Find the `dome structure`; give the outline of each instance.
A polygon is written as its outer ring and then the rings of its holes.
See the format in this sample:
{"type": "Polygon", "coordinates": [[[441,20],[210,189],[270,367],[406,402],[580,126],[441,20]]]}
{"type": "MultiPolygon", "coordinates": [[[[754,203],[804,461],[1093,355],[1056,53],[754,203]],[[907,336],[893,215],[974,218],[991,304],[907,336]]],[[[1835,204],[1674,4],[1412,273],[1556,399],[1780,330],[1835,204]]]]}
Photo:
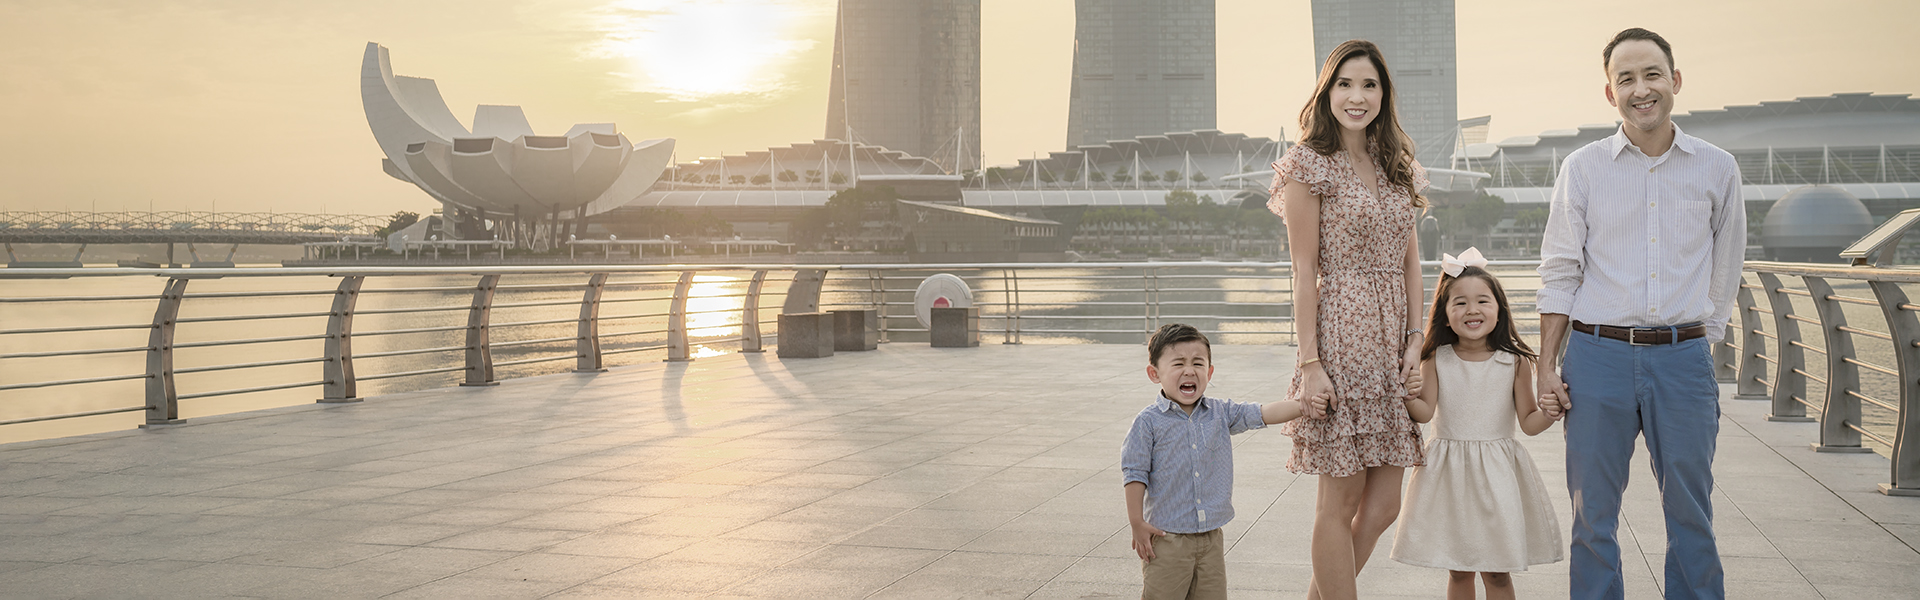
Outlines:
{"type": "Polygon", "coordinates": [[[1761,229],[1761,243],[1768,259],[1793,262],[1838,262],[1840,251],[1874,228],[1874,222],[1866,206],[1851,193],[1834,186],[1817,185],[1801,187],[1789,193],[1773,204],[1766,216],[1761,229]]]}
{"type": "Polygon", "coordinates": [[[633,144],[610,123],[577,124],[563,135],[536,136],[519,106],[479,105],[470,130],[453,116],[432,79],[393,75],[387,48],[369,41],[363,60],[361,84],[363,107],[375,138],[386,156],[382,166],[389,175],[414,184],[438,200],[469,209],[528,219],[551,217],[574,218],[608,212],[646,193],[671,161],[675,141],[668,137],[633,144]]]}

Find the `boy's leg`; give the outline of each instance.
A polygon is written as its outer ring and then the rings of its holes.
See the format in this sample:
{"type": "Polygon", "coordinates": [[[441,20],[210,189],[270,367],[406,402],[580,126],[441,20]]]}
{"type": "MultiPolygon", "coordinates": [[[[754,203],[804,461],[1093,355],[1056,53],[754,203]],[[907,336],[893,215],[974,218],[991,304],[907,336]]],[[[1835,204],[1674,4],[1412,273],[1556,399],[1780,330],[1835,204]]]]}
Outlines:
{"type": "Polygon", "coordinates": [[[1640,423],[1635,381],[1633,345],[1574,331],[1570,336],[1561,375],[1569,390],[1572,406],[1565,419],[1567,480],[1573,506],[1570,548],[1570,594],[1575,600],[1624,598],[1624,583],[1617,532],[1621,499],[1628,482],[1630,462],[1640,423]]]}
{"type": "Polygon", "coordinates": [[[1227,596],[1227,579],[1224,558],[1224,537],[1222,529],[1216,529],[1209,532],[1191,535],[1195,543],[1196,557],[1193,581],[1186,598],[1190,600],[1225,600],[1227,596]]]}
{"type": "Polygon", "coordinates": [[[1193,583],[1197,556],[1194,547],[1193,535],[1169,533],[1165,536],[1153,538],[1152,542],[1155,559],[1143,561],[1143,600],[1182,600],[1187,598],[1193,583]]]}
{"type": "Polygon", "coordinates": [[[1710,494],[1713,484],[1712,464],[1719,427],[1719,386],[1714,378],[1711,359],[1704,337],[1648,351],[1641,367],[1654,391],[1642,419],[1652,467],[1661,492],[1666,524],[1665,597],[1673,599],[1724,599],[1724,574],[1713,530],[1710,494]]]}

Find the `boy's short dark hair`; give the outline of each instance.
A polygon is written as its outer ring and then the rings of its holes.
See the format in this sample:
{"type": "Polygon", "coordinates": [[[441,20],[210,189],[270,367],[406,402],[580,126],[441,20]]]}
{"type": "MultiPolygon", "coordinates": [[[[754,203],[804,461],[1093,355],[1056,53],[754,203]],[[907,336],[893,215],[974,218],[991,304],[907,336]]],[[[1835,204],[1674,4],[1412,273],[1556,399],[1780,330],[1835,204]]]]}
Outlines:
{"type": "Polygon", "coordinates": [[[1653,42],[1663,53],[1667,59],[1670,71],[1677,69],[1670,44],[1660,35],[1649,30],[1641,28],[1629,28],[1618,33],[1603,49],[1603,70],[1610,67],[1611,54],[1618,45],[1625,42],[1635,40],[1644,40],[1653,42]]]}
{"type": "Polygon", "coordinates": [[[1159,359],[1165,349],[1175,344],[1197,340],[1207,347],[1210,358],[1210,342],[1206,336],[1189,324],[1165,324],[1154,333],[1149,342],[1149,363],[1157,365],[1159,359]]]}

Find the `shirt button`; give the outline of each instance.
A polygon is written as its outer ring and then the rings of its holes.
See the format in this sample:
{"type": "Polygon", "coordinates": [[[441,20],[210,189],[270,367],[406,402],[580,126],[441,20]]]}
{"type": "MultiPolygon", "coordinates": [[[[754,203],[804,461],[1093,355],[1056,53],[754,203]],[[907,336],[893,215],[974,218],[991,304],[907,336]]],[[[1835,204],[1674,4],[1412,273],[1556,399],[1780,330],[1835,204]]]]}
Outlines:
{"type": "Polygon", "coordinates": [[[1649,313],[1655,313],[1657,312],[1657,308],[1650,307],[1648,310],[1649,313]]]}
{"type": "Polygon", "coordinates": [[[1649,205],[1651,207],[1657,207],[1657,202],[1650,202],[1649,205]]]}
{"type": "Polygon", "coordinates": [[[1650,238],[1650,243],[1657,243],[1657,238],[1650,238]]]}
{"type": "Polygon", "coordinates": [[[1656,273],[1650,273],[1649,277],[1653,279],[1657,279],[1658,274],[1656,273]]]}
{"type": "Polygon", "coordinates": [[[1648,170],[1649,173],[1653,173],[1655,169],[1650,167],[1648,170]]]}
{"type": "Polygon", "coordinates": [[[1195,449],[1197,449],[1197,444],[1190,444],[1190,448],[1195,449]]]}
{"type": "Polygon", "coordinates": [[[1197,479],[1200,475],[1200,473],[1199,472],[1195,472],[1194,475],[1197,479]]]}

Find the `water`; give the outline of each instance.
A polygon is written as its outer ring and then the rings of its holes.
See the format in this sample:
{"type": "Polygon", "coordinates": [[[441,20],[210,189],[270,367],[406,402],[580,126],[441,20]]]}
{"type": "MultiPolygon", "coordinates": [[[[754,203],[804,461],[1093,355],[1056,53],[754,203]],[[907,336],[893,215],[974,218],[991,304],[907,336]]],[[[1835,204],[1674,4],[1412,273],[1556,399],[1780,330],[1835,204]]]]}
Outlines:
{"type": "MultiPolygon", "coordinates": [[[[1088,267],[1039,271],[953,270],[968,281],[981,312],[982,343],[1142,343],[1159,324],[1184,321],[1206,331],[1219,344],[1286,344],[1294,342],[1290,317],[1291,285],[1285,269],[1250,266],[1199,266],[1170,263],[1152,269],[1088,267]],[[1004,316],[1018,312],[1018,332],[1004,316]],[[1147,308],[1148,298],[1158,299],[1158,311],[1147,308]]],[[[465,345],[464,330],[372,336],[377,331],[466,325],[474,276],[368,277],[356,311],[419,307],[457,307],[452,311],[356,315],[355,355],[465,345]],[[467,288],[434,292],[380,293],[401,287],[467,288]]],[[[191,281],[180,316],[184,319],[245,314],[325,313],[340,280],[326,277],[253,277],[191,281]],[[262,291],[324,291],[323,295],[240,298],[194,298],[194,294],[262,291]]],[[[666,314],[677,273],[614,275],[601,307],[603,352],[665,344],[667,323],[666,314]]],[[[747,273],[714,272],[696,276],[689,300],[689,330],[696,358],[738,351],[741,320],[747,273]]],[[[875,294],[869,272],[832,272],[821,298],[823,309],[865,307],[877,298],[886,301],[885,338],[892,343],[926,343],[927,335],[912,314],[913,287],[935,270],[889,270],[884,293],[875,294]]],[[[143,405],[144,380],[132,380],[0,392],[0,420],[143,405]]],[[[574,336],[581,290],[500,290],[495,305],[559,301],[561,305],[494,309],[493,343],[574,336]],[[550,320],[561,323],[509,327],[506,323],[550,320]]],[[[151,323],[155,299],[84,303],[0,304],[0,329],[151,323]]],[[[0,382],[15,383],[144,373],[146,352],[0,360],[0,382]]],[[[61,280],[0,280],[0,297],[142,295],[156,298],[167,280],[155,277],[104,277],[61,280]]],[[[300,364],[176,375],[180,395],[323,380],[321,363],[300,364]]],[[[324,343],[318,339],[176,350],[175,369],[321,357],[324,343]]],[[[325,315],[262,320],[179,324],[176,343],[323,334],[325,315]]],[[[146,346],[148,329],[0,336],[0,353],[146,346]]],[[[183,400],[180,411],[187,418],[314,402],[323,392],[317,386],[183,400]]],[[[0,427],[0,443],[128,429],[145,419],[137,412],[0,427]]],[[[355,360],[359,376],[463,366],[464,354],[459,350],[355,360]]],[[[1536,343],[1538,317],[1532,306],[1539,281],[1529,267],[1495,267],[1511,297],[1521,329],[1536,343]]],[[[360,397],[458,385],[462,372],[359,381],[360,397]]],[[[572,340],[493,349],[494,363],[574,354],[572,340]]],[[[768,274],[761,306],[764,333],[772,337],[790,272],[768,274]]],[[[496,380],[569,371],[576,365],[569,359],[496,367],[496,380]]],[[[1898,378],[1862,369],[1863,393],[1893,403],[1898,402],[1898,378]]],[[[1891,343],[1859,336],[1854,343],[1863,361],[1894,367],[1891,343]]],[[[507,275],[500,285],[581,285],[585,275],[507,275]]],[[[1885,332],[1885,320],[1874,306],[1843,305],[1852,326],[1885,332]]],[[[1862,410],[1868,430],[1893,438],[1893,413],[1868,404],[1862,410]]],[[[664,359],[664,349],[605,355],[607,367],[664,359]]],[[[1866,284],[1834,281],[1837,294],[1872,299],[1866,284]]],[[[1807,352],[1808,372],[1825,378],[1824,356],[1807,352]]],[[[1801,324],[1804,342],[1822,348],[1817,327],[1801,324]]],[[[1796,315],[1815,316],[1810,298],[1794,297],[1796,315]]],[[[1818,405],[1826,390],[1818,381],[1808,381],[1808,396],[1818,405]]],[[[1889,450],[1868,439],[1866,443],[1885,455],[1889,450]]]]}

